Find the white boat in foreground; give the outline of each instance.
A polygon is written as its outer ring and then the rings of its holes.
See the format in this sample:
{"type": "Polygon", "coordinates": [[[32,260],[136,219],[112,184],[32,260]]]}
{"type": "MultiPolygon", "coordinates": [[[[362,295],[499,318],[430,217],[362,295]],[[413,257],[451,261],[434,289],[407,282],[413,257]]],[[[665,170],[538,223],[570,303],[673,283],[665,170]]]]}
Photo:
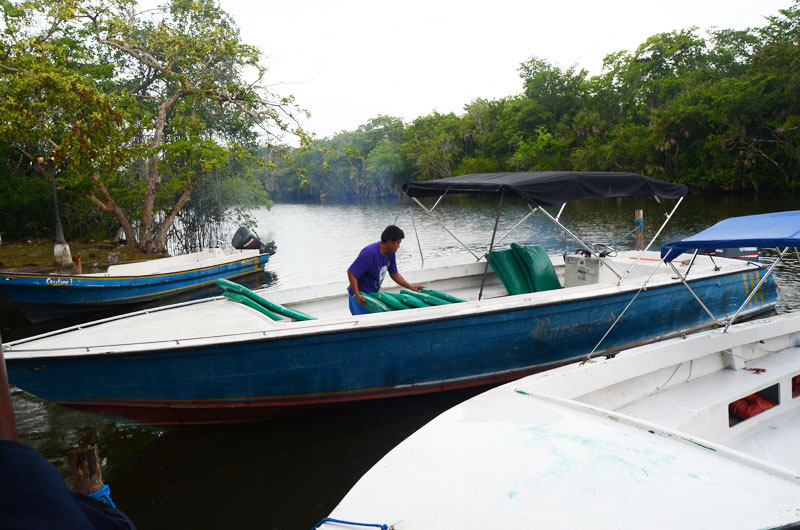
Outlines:
{"type": "Polygon", "coordinates": [[[800,517],[800,314],[786,314],[622,351],[615,358],[568,365],[497,387],[448,410],[401,443],[362,477],[319,529],[353,528],[341,521],[382,524],[397,530],[516,528],[796,528],[800,517]],[[765,410],[746,419],[734,415],[745,399],[760,399],[765,410]]]}

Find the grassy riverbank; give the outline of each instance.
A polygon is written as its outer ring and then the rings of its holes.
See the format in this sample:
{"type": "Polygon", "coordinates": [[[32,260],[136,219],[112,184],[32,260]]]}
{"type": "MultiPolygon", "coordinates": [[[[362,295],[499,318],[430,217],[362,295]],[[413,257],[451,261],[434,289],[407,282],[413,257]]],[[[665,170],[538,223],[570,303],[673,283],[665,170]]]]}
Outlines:
{"type": "MultiPolygon", "coordinates": [[[[109,241],[96,241],[92,240],[87,242],[68,242],[73,258],[78,255],[84,272],[98,272],[107,269],[107,254],[118,254],[119,258],[118,263],[126,263],[154,259],[166,256],[157,254],[147,254],[136,249],[131,249],[123,245],[119,245],[109,241]]],[[[53,262],[53,253],[54,243],[49,240],[30,239],[23,242],[3,242],[0,246],[0,268],[7,269],[11,268],[42,269],[56,269],[53,262]]]]}

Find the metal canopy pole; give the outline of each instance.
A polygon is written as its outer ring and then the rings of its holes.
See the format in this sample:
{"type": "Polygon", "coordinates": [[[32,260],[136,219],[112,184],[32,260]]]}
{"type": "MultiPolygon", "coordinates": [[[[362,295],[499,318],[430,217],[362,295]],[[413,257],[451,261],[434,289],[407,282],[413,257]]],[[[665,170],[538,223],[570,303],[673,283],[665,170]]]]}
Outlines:
{"type": "Polygon", "coordinates": [[[665,227],[670,220],[681,203],[685,197],[681,197],[678,201],[673,208],[671,212],[668,213],[666,218],[664,222],[659,229],[650,242],[645,248],[639,255],[634,262],[625,272],[620,278],[617,285],[620,285],[624,279],[635,266],[636,266],[643,256],[649,249],[653,244],[665,227]]]}
{"type": "Polygon", "coordinates": [[[415,223],[413,213],[412,214],[410,207],[409,210],[409,215],[411,219],[413,228],[414,230],[420,253],[421,261],[421,268],[424,268],[424,258],[422,249],[415,223]]]}
{"type": "MultiPolygon", "coordinates": [[[[585,358],[581,363],[582,364],[591,361],[592,357],[602,343],[622,318],[633,303],[645,288],[648,283],[659,269],[664,262],[660,261],[651,274],[645,281],[616,319],[614,321],[589,354],[585,358]]],[[[673,251],[670,248],[670,253],[673,251]]]]}
{"type": "Polygon", "coordinates": [[[489,265],[492,252],[494,246],[494,242],[496,234],[499,221],[499,218],[504,197],[504,193],[505,189],[503,188],[501,191],[500,199],[498,205],[496,217],[491,241],[487,257],[486,263],[479,293],[478,300],[479,302],[481,300],[489,265]]]}
{"type": "MultiPolygon", "coordinates": [[[[622,276],[612,267],[605,263],[601,257],[592,249],[583,242],[578,237],[551,215],[543,208],[539,208],[548,218],[568,234],[586,250],[592,255],[598,258],[600,263],[604,265],[616,275],[621,281],[622,276]]],[[[533,211],[533,207],[528,203],[529,208],[533,211]]]]}
{"type": "Polygon", "coordinates": [[[538,208],[537,206],[537,208],[530,212],[504,235],[504,236],[500,238],[497,242],[498,245],[509,235],[519,226],[532,215],[533,215],[538,208]]]}
{"type": "Polygon", "coordinates": [[[668,264],[672,270],[676,273],[678,277],[687,289],[698,302],[705,311],[712,319],[715,323],[720,324],[720,321],[716,317],[693,290],[689,285],[684,276],[680,274],[680,273],[674,265],[672,261],[669,261],[668,264]]]}
{"type": "Polygon", "coordinates": [[[734,315],[728,322],[724,329],[725,333],[731,325],[736,319],[744,308],[758,291],[780,261],[790,248],[787,245],[781,253],[779,248],[778,250],[780,253],[778,257],[748,296],[744,303],[740,307],[734,315]]]}
{"type": "Polygon", "coordinates": [[[475,253],[453,234],[437,217],[433,215],[432,210],[428,210],[416,197],[412,197],[413,200],[441,226],[461,245],[476,258],[476,261],[479,261],[480,259],[475,253]]]}

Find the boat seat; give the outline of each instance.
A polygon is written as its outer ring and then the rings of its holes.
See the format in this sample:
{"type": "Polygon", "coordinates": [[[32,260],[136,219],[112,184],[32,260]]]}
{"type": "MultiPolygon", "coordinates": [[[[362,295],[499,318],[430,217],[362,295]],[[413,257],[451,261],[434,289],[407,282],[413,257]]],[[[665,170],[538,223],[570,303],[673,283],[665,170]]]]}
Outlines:
{"type": "Polygon", "coordinates": [[[513,242],[510,249],[491,252],[490,264],[510,295],[538,292],[561,288],[561,285],[551,261],[544,248],[540,245],[520,245],[513,242]]]}

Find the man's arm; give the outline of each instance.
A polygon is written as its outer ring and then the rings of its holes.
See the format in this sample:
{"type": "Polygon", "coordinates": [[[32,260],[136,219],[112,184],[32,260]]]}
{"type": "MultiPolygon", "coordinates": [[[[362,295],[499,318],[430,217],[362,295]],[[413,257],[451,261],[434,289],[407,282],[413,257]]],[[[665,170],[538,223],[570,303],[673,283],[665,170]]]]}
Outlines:
{"type": "Polygon", "coordinates": [[[393,281],[399,285],[408,289],[418,292],[425,286],[422,285],[413,285],[406,281],[403,277],[399,272],[393,272],[395,273],[390,272],[389,274],[393,281]]]}
{"type": "Polygon", "coordinates": [[[350,286],[353,291],[355,297],[360,305],[366,305],[366,301],[364,299],[363,295],[359,292],[358,285],[358,281],[355,275],[348,269],[347,273],[350,286]]]}

